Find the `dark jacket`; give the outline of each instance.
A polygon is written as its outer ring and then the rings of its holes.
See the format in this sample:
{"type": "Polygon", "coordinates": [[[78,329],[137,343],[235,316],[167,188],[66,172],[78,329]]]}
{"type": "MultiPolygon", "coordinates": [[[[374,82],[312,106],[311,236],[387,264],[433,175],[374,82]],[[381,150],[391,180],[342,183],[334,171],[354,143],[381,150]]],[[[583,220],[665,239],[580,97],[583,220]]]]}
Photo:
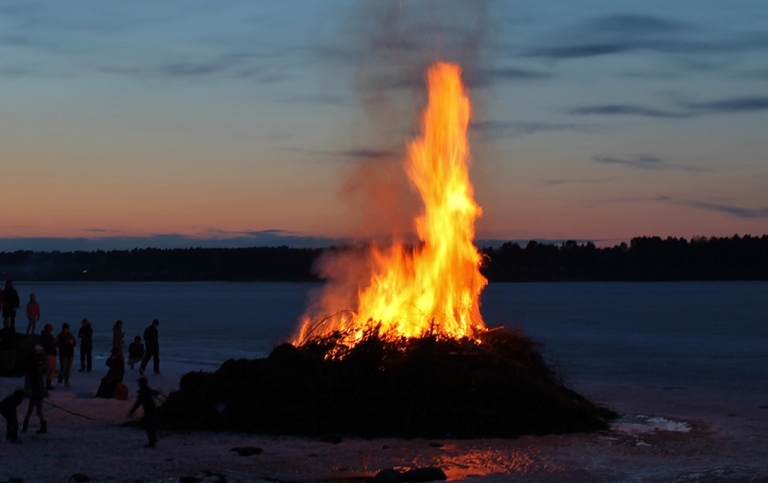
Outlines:
{"type": "Polygon", "coordinates": [[[60,357],[74,357],[74,348],[77,344],[75,339],[71,332],[67,331],[67,332],[62,331],[57,337],[58,342],[57,344],[59,351],[60,357]]]}
{"type": "Polygon", "coordinates": [[[129,359],[139,360],[144,357],[145,351],[144,345],[140,342],[133,342],[128,346],[129,355],[129,359]]]}
{"type": "Polygon", "coordinates": [[[93,333],[93,329],[90,324],[85,326],[81,326],[78,332],[78,336],[81,340],[81,350],[88,350],[92,349],[93,344],[92,339],[93,333]]]}
{"type": "Polygon", "coordinates": [[[43,330],[41,334],[40,342],[43,348],[43,351],[46,356],[56,356],[57,354],[55,339],[53,335],[43,330]]]}
{"type": "Polygon", "coordinates": [[[12,311],[16,311],[20,305],[20,299],[17,291],[12,287],[7,288],[3,289],[3,312],[12,311]]]}
{"type": "Polygon", "coordinates": [[[147,351],[151,351],[159,346],[158,339],[158,329],[153,325],[149,325],[145,330],[143,336],[146,346],[147,351]]]}

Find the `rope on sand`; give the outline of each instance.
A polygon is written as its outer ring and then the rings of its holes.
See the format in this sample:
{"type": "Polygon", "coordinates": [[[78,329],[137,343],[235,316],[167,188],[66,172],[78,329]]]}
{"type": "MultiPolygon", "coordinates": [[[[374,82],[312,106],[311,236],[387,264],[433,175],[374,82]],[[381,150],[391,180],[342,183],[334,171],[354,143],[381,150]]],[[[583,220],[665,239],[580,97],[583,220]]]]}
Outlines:
{"type": "Polygon", "coordinates": [[[57,405],[51,402],[47,399],[44,399],[44,402],[49,405],[53,407],[61,410],[67,413],[80,417],[94,421],[96,421],[96,419],[90,417],[82,414],[78,413],[72,411],[57,405]]]}

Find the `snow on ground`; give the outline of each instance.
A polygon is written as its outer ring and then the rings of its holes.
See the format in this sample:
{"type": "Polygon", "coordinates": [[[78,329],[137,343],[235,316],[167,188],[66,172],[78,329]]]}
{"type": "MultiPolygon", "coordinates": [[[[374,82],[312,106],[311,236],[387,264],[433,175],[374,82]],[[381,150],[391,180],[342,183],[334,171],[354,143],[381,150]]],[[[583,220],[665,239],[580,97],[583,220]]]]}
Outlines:
{"type": "MultiPolygon", "coordinates": [[[[132,393],[127,402],[92,398],[107,367],[88,373],[73,372],[71,388],[57,388],[46,402],[49,434],[37,435],[38,419],[33,415],[28,433],[20,433],[22,444],[0,443],[0,481],[65,482],[78,474],[94,481],[115,482],[175,482],[184,477],[197,477],[202,481],[218,481],[211,474],[224,474],[227,481],[353,481],[359,477],[370,477],[383,468],[403,469],[435,465],[443,469],[451,480],[493,482],[538,481],[768,481],[768,409],[758,408],[768,402],[730,395],[709,396],[682,388],[606,384],[599,381],[583,382],[576,389],[596,401],[624,413],[608,433],[519,438],[515,440],[415,440],[343,438],[339,444],[325,443],[316,438],[225,433],[161,432],[157,448],[145,448],[146,438],[144,431],[120,425],[132,419],[127,416],[134,400],[138,370],[127,370],[125,381],[132,393]],[[244,457],[231,449],[238,447],[260,447],[264,452],[244,457]]],[[[165,363],[162,376],[149,375],[150,386],[167,392],[175,388],[182,373],[200,369],[190,365],[165,363]]],[[[20,379],[0,379],[0,398],[6,395],[24,382],[20,379]]],[[[26,409],[26,400],[19,409],[20,418],[26,409]]]]}

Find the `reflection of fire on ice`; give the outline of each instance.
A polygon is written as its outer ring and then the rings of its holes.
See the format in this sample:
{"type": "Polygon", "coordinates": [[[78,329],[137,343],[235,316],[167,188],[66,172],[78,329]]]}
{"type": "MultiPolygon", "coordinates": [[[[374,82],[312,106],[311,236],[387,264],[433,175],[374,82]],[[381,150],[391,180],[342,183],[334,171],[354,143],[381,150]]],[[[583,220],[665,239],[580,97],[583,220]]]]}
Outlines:
{"type": "Polygon", "coordinates": [[[361,259],[346,253],[341,263],[364,263],[363,267],[348,267],[342,280],[331,278],[319,300],[306,313],[294,341],[300,343],[310,338],[341,331],[349,341],[359,340],[367,327],[376,326],[382,335],[412,337],[427,333],[455,338],[471,336],[485,328],[479,309],[479,296],[487,281],[479,272],[481,257],[473,243],[475,219],[481,214],[481,209],[475,202],[468,172],[469,150],[466,133],[470,117],[470,103],[461,80],[461,69],[455,64],[437,63],[430,68],[427,75],[429,98],[421,123],[421,136],[409,144],[404,166],[412,186],[418,191],[423,204],[423,211],[413,222],[419,242],[414,246],[398,243],[385,247],[369,244],[361,259]]]}

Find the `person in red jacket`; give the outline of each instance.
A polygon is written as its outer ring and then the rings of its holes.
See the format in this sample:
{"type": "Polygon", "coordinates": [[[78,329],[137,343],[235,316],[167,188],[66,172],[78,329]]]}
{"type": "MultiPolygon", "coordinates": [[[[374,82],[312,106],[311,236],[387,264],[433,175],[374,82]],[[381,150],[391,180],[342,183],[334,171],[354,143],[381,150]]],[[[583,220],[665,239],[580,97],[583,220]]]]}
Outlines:
{"type": "Polygon", "coordinates": [[[36,334],[36,324],[40,319],[40,306],[36,299],[36,295],[33,293],[31,293],[26,309],[26,314],[28,321],[28,325],[26,330],[26,334],[36,334]]]}

